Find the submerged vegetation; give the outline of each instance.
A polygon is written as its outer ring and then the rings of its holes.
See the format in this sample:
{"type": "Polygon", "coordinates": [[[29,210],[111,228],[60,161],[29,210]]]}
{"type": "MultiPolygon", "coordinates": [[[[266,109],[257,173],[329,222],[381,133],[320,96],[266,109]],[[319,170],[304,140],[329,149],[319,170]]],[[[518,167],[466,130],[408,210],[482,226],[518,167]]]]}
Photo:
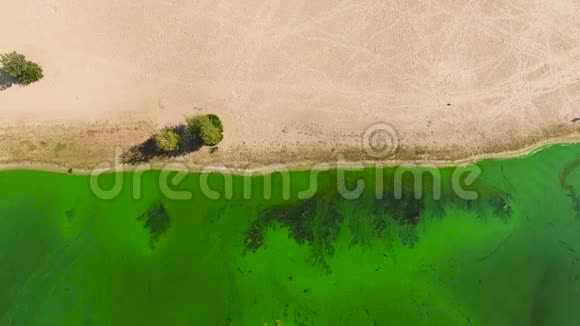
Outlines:
{"type": "Polygon", "coordinates": [[[151,206],[145,213],[138,217],[138,221],[142,222],[145,228],[150,236],[149,245],[151,249],[154,249],[156,244],[161,236],[165,233],[170,226],[170,218],[162,204],[156,203],[151,206]]]}
{"type": "Polygon", "coordinates": [[[298,243],[310,246],[312,250],[312,259],[328,270],[330,270],[324,258],[333,255],[334,249],[332,242],[336,239],[343,217],[338,211],[333,202],[329,204],[323,200],[312,199],[300,203],[296,205],[276,207],[269,208],[254,222],[248,231],[246,237],[246,250],[255,251],[264,245],[264,232],[270,227],[279,226],[287,228],[291,237],[298,243]]]}
{"type": "Polygon", "coordinates": [[[568,183],[567,178],[576,170],[580,170],[580,158],[573,161],[568,164],[561,170],[560,175],[560,184],[561,188],[568,192],[568,196],[569,196],[572,203],[572,208],[575,212],[576,216],[576,219],[580,219],[580,195],[575,188],[573,184],[568,183]]]}
{"type": "Polygon", "coordinates": [[[254,252],[265,245],[265,233],[270,228],[282,227],[287,229],[290,237],[298,243],[307,245],[310,249],[311,261],[319,265],[327,272],[331,272],[327,259],[333,256],[335,251],[334,244],[341,232],[347,232],[350,246],[366,246],[374,239],[380,239],[390,245],[397,242],[412,249],[419,238],[417,230],[423,220],[438,219],[446,215],[448,210],[457,209],[476,212],[481,219],[493,216],[506,222],[513,214],[508,195],[497,189],[479,185],[478,190],[480,197],[476,200],[462,200],[451,194],[444,196],[438,200],[426,197],[417,199],[409,189],[403,191],[401,198],[395,198],[391,193],[380,200],[369,195],[359,198],[355,204],[351,201],[344,199],[337,194],[329,194],[291,204],[266,208],[251,225],[246,234],[245,247],[244,252],[254,252]]]}

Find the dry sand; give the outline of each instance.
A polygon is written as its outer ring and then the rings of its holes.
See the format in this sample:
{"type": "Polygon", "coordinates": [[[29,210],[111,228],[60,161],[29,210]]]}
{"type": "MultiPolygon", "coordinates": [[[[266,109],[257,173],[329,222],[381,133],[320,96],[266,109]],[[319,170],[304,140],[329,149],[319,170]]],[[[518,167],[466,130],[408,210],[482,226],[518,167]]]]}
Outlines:
{"type": "Polygon", "coordinates": [[[434,160],[457,160],[519,148],[548,139],[580,140],[580,122],[571,122],[580,116],[580,6],[579,0],[413,1],[297,1],[215,1],[151,0],[131,1],[22,0],[2,3],[0,52],[17,50],[45,67],[45,79],[26,88],[13,86],[0,92],[0,164],[41,163],[86,169],[113,159],[116,147],[124,150],[147,139],[158,128],[181,121],[185,113],[212,112],[221,116],[225,126],[225,139],[213,155],[205,149],[177,159],[186,163],[202,164],[216,162],[232,166],[277,162],[296,164],[332,160],[339,152],[354,160],[369,158],[361,143],[365,130],[377,122],[389,123],[396,131],[398,150],[393,159],[434,160]]]}

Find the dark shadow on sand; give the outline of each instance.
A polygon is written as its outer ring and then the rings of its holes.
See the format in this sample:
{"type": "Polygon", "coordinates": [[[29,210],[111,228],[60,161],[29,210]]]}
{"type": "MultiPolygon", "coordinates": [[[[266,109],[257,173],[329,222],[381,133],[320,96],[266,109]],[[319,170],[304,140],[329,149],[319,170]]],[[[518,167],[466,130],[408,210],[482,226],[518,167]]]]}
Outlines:
{"type": "Polygon", "coordinates": [[[186,126],[182,124],[170,128],[178,133],[181,137],[181,141],[178,149],[171,152],[160,151],[156,146],[153,136],[152,136],[142,143],[132,147],[122,155],[122,162],[126,164],[137,164],[146,162],[156,158],[169,158],[181,156],[198,150],[202,147],[201,142],[189,132],[187,132],[186,126]]]}
{"type": "Polygon", "coordinates": [[[5,90],[18,83],[17,79],[9,75],[9,74],[2,70],[0,70],[0,91],[1,91],[5,90]]]}

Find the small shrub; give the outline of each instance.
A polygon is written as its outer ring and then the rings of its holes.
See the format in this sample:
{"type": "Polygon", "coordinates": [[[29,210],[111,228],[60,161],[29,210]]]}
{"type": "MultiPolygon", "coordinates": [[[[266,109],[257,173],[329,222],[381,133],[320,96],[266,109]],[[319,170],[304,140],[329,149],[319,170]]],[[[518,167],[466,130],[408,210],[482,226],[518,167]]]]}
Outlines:
{"type": "Polygon", "coordinates": [[[11,76],[17,79],[20,84],[24,85],[28,85],[37,81],[43,78],[43,71],[41,67],[37,64],[33,62],[26,60],[25,56],[16,52],[9,53],[0,55],[0,59],[1,69],[7,73],[11,76]]]}
{"type": "Polygon", "coordinates": [[[218,144],[223,138],[223,126],[220,119],[215,115],[202,115],[186,117],[186,122],[188,130],[193,134],[198,137],[203,145],[214,146],[218,144]]]}
{"type": "Polygon", "coordinates": [[[156,147],[161,151],[165,152],[169,152],[177,150],[179,146],[181,139],[180,135],[176,131],[172,129],[167,128],[154,135],[154,139],[156,147]]]}

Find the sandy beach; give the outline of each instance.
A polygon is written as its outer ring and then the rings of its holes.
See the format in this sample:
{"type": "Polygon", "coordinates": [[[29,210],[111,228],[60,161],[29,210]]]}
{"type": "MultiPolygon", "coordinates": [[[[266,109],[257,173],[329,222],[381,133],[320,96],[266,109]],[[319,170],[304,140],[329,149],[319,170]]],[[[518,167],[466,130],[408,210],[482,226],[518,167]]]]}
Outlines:
{"type": "Polygon", "coordinates": [[[86,170],[114,160],[118,155],[150,137],[157,129],[183,121],[184,114],[215,113],[221,117],[225,127],[224,140],[213,154],[206,148],[173,160],[198,165],[217,163],[236,168],[254,164],[286,163],[292,165],[335,160],[340,152],[349,160],[456,161],[525,150],[547,142],[580,140],[580,102],[580,5],[577,0],[531,1],[310,1],[190,1],[168,0],[119,1],[25,0],[2,4],[5,15],[0,22],[0,52],[19,51],[44,67],[45,78],[29,87],[13,86],[0,91],[0,166],[45,165],[86,170]],[[388,157],[372,157],[364,145],[374,134],[367,132],[379,123],[386,127],[388,157]]]}

